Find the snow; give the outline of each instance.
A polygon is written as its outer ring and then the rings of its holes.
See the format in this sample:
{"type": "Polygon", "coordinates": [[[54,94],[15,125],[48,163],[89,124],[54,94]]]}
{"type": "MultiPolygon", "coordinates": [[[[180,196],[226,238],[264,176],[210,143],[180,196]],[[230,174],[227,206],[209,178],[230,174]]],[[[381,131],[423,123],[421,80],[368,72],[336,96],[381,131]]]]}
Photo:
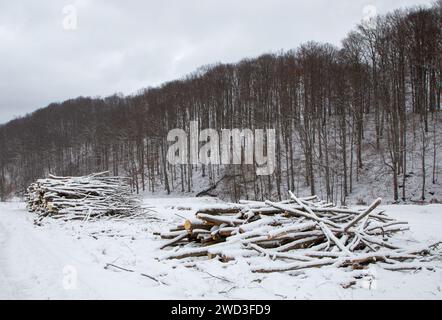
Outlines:
{"type": "MultiPolygon", "coordinates": [[[[314,299],[442,299],[442,269],[412,271],[388,271],[372,265],[366,270],[353,271],[328,267],[280,273],[260,274],[252,273],[247,262],[251,259],[270,259],[263,257],[240,258],[225,263],[204,257],[191,260],[162,260],[157,258],[172,253],[174,249],[158,250],[166,242],[153,234],[180,223],[185,218],[194,216],[195,209],[208,205],[223,205],[222,201],[212,198],[146,198],[143,203],[155,211],[134,219],[104,220],[91,222],[73,221],[66,222],[50,219],[44,220],[43,226],[34,226],[33,214],[26,212],[24,203],[18,202],[0,203],[0,299],[314,299]],[[355,284],[345,289],[354,280],[354,276],[359,276],[355,284]],[[117,267],[134,271],[124,271],[117,267]]],[[[411,229],[399,235],[397,240],[410,248],[442,240],[442,204],[434,204],[426,206],[406,205],[390,205],[381,207],[394,218],[408,221],[411,229]]]]}

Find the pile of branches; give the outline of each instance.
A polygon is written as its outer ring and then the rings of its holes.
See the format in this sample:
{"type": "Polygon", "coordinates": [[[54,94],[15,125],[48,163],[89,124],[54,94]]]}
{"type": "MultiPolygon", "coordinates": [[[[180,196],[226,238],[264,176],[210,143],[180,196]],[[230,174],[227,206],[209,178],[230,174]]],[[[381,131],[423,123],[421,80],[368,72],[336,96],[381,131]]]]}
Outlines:
{"type": "Polygon", "coordinates": [[[37,223],[47,216],[55,218],[72,219],[80,219],[87,220],[91,218],[98,218],[104,216],[129,216],[137,213],[140,209],[138,200],[133,194],[130,185],[130,179],[123,177],[114,177],[108,176],[108,172],[104,172],[78,177],[59,177],[52,175],[45,179],[40,179],[30,185],[27,189],[27,207],[30,212],[34,212],[38,214],[37,223]]]}
{"type": "Polygon", "coordinates": [[[334,204],[321,201],[315,196],[299,198],[290,192],[290,200],[278,202],[267,201],[263,202],[249,201],[242,201],[236,204],[198,209],[195,217],[184,221],[184,223],[158,235],[167,240],[160,248],[175,246],[174,250],[169,251],[160,259],[180,259],[205,256],[226,262],[239,258],[247,260],[253,272],[265,273],[287,271],[326,266],[362,268],[371,263],[376,263],[387,270],[398,270],[432,268],[432,260],[436,257],[435,252],[439,243],[424,247],[414,248],[403,248],[394,238],[395,234],[409,229],[406,221],[398,221],[376,209],[381,202],[380,198],[376,200],[368,207],[360,210],[336,207],[334,204]]]}

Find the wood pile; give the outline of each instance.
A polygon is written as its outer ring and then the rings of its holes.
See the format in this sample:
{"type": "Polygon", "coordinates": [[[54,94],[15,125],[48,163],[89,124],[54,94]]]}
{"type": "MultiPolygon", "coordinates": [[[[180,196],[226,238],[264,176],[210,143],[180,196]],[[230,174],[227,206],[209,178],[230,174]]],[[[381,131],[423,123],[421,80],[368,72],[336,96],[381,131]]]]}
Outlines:
{"type": "Polygon", "coordinates": [[[388,270],[398,270],[432,268],[432,261],[436,256],[435,251],[439,243],[417,248],[405,247],[393,237],[398,233],[408,230],[407,222],[395,220],[376,208],[381,202],[380,197],[367,208],[357,210],[337,207],[333,204],[321,201],[315,196],[299,198],[290,192],[290,200],[278,202],[241,201],[237,204],[203,208],[197,211],[194,218],[188,219],[166,232],[156,234],[167,240],[160,248],[176,247],[159,258],[162,259],[180,259],[198,257],[216,258],[225,262],[240,258],[246,259],[253,272],[265,273],[287,271],[326,266],[363,268],[372,262],[388,270]]]}
{"type": "Polygon", "coordinates": [[[108,176],[108,172],[103,172],[80,177],[59,177],[52,175],[45,179],[40,179],[30,185],[27,190],[27,207],[30,212],[34,212],[38,214],[37,223],[47,216],[55,218],[72,219],[82,219],[87,220],[91,218],[98,218],[104,216],[125,216],[132,215],[138,212],[140,207],[137,199],[132,193],[129,178],[108,176]]]}

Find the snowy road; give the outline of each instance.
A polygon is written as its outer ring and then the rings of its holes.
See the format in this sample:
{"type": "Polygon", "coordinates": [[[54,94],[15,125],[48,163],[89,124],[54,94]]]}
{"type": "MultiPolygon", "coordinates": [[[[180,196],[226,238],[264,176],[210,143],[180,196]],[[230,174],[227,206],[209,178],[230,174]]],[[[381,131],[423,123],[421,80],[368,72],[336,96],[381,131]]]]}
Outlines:
{"type": "MultiPolygon", "coordinates": [[[[282,273],[264,275],[252,274],[244,262],[225,264],[214,261],[201,261],[197,269],[186,267],[176,261],[157,261],[158,247],[161,242],[151,233],[181,219],[176,214],[183,215],[182,207],[189,207],[200,201],[214,200],[178,199],[146,199],[158,212],[157,216],[148,220],[127,221],[73,222],[65,223],[54,220],[47,220],[42,227],[34,226],[32,216],[24,210],[24,205],[20,203],[0,203],[0,299],[175,299],[282,299],[324,299],[385,299],[394,298],[417,299],[441,299],[442,271],[438,269],[434,271],[424,270],[414,273],[386,271],[373,266],[375,281],[368,286],[362,281],[350,289],[344,289],[339,285],[349,279],[349,273],[341,270],[318,269],[310,270],[299,276],[292,276],[282,273]],[[113,268],[105,268],[108,262],[135,271],[127,272],[113,268]],[[161,284],[139,274],[148,274],[160,280],[161,284]]],[[[385,206],[386,211],[395,218],[409,221],[412,232],[402,235],[404,243],[414,244],[418,241],[428,243],[442,239],[442,205],[425,206],[385,206]]]]}
{"type": "Polygon", "coordinates": [[[113,295],[105,292],[110,288],[106,281],[113,281],[112,276],[88,258],[87,252],[82,249],[72,236],[64,235],[57,232],[54,236],[46,234],[44,230],[33,225],[32,216],[24,211],[22,204],[13,203],[6,206],[0,203],[0,299],[72,299],[105,298],[113,295]]]}
{"type": "Polygon", "coordinates": [[[0,298],[4,299],[17,298],[32,298],[38,295],[45,298],[75,298],[75,295],[69,295],[70,292],[64,289],[62,281],[64,265],[65,266],[74,259],[62,250],[57,250],[57,246],[46,237],[44,240],[39,237],[40,233],[33,226],[31,217],[23,213],[22,206],[18,204],[14,204],[12,208],[5,209],[2,205],[0,219],[0,286],[2,290],[0,292],[0,298]]]}
{"type": "Polygon", "coordinates": [[[0,299],[13,299],[18,297],[18,289],[11,283],[7,265],[8,261],[8,257],[6,253],[6,248],[11,245],[8,243],[10,236],[6,229],[0,220],[0,289],[1,287],[0,294],[0,299]]]}

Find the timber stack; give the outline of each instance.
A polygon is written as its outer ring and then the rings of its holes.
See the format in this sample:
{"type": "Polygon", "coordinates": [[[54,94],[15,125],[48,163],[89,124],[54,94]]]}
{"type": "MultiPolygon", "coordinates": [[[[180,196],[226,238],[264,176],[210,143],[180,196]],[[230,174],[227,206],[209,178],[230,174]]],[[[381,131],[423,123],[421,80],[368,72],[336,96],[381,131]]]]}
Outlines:
{"type": "Polygon", "coordinates": [[[288,271],[329,266],[361,269],[373,262],[386,270],[401,270],[427,268],[431,269],[433,260],[440,256],[438,249],[439,242],[423,246],[403,248],[401,242],[395,240],[395,235],[408,229],[407,222],[395,220],[377,208],[382,201],[379,197],[369,207],[356,209],[343,208],[319,200],[317,196],[299,198],[290,192],[290,199],[278,202],[241,201],[237,204],[226,205],[198,209],[194,218],[187,219],[181,224],[157,235],[166,240],[159,248],[176,247],[158,258],[163,259],[195,259],[199,257],[215,258],[227,263],[238,258],[246,259],[253,272],[263,273],[288,271]]]}
{"type": "Polygon", "coordinates": [[[108,176],[108,172],[104,172],[78,177],[60,177],[51,175],[47,178],[38,180],[30,185],[27,190],[27,207],[30,212],[34,212],[38,214],[37,223],[47,216],[55,218],[61,218],[66,220],[73,219],[84,219],[97,218],[105,216],[129,216],[138,212],[140,208],[138,200],[133,194],[130,185],[130,179],[123,177],[114,177],[108,176]]]}

